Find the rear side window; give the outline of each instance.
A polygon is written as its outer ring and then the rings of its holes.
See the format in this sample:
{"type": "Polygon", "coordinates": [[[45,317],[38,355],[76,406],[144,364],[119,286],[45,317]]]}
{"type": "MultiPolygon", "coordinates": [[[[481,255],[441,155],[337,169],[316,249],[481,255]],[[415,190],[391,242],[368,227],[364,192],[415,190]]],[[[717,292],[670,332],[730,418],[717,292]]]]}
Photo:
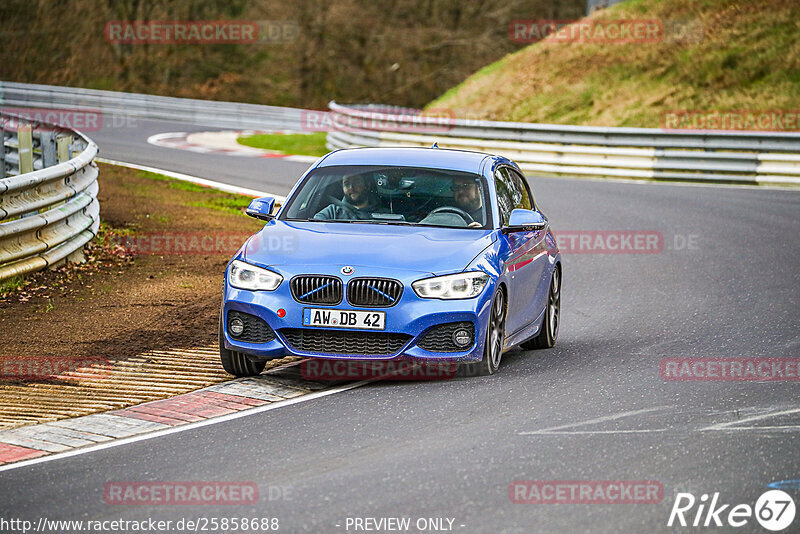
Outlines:
{"type": "Polygon", "coordinates": [[[507,172],[505,168],[501,168],[495,171],[495,186],[497,194],[497,200],[499,208],[501,225],[504,226],[508,224],[511,211],[516,207],[515,194],[509,179],[507,172]]]}
{"type": "Polygon", "coordinates": [[[508,219],[512,210],[517,208],[528,209],[534,209],[534,204],[526,186],[524,178],[514,170],[507,167],[502,167],[495,172],[495,180],[502,221],[504,225],[508,223],[508,219]]]}
{"type": "Polygon", "coordinates": [[[521,208],[530,210],[535,208],[535,203],[533,198],[529,194],[524,177],[514,170],[512,169],[505,169],[510,176],[512,185],[517,192],[518,190],[518,196],[514,198],[520,198],[520,204],[515,204],[515,208],[521,208]]]}

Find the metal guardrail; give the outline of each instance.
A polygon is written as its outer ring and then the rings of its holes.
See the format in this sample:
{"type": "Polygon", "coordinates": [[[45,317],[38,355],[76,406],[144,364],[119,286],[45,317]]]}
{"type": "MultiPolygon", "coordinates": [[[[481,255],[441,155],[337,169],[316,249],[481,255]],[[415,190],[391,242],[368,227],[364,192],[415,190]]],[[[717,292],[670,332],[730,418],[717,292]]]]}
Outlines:
{"type": "Polygon", "coordinates": [[[120,92],[0,81],[0,108],[15,112],[14,107],[94,112],[106,123],[127,117],[187,122],[225,128],[244,129],[280,129],[295,130],[300,129],[304,110],[292,108],[229,102],[202,100],[120,92]]]}
{"type": "MultiPolygon", "coordinates": [[[[430,146],[435,140],[441,147],[500,153],[515,160],[528,173],[715,182],[800,184],[800,134],[775,132],[736,132],[594,127],[450,119],[426,119],[412,110],[392,109],[388,114],[385,106],[343,106],[331,101],[330,115],[293,108],[211,101],[0,81],[0,110],[18,107],[39,109],[96,112],[107,122],[122,116],[177,121],[240,129],[271,129],[307,131],[309,116],[330,126],[328,149],[362,146],[430,146]]],[[[11,154],[4,164],[17,165],[11,154]]],[[[34,169],[43,164],[43,160],[34,159],[34,169]]]]}
{"type": "Polygon", "coordinates": [[[96,144],[78,132],[65,130],[51,124],[29,123],[12,115],[0,114],[3,145],[0,178],[0,280],[58,264],[63,260],[80,260],[83,246],[93,238],[99,230],[98,171],[94,159],[98,151],[96,144]]]}
{"type": "Polygon", "coordinates": [[[800,133],[742,131],[737,132],[596,127],[468,120],[430,117],[402,112],[386,113],[386,107],[369,105],[345,106],[330,102],[332,128],[327,137],[327,149],[391,146],[430,146],[436,141],[441,148],[465,149],[500,154],[515,160],[524,171],[537,174],[555,174],[712,182],[800,184],[800,133]]]}

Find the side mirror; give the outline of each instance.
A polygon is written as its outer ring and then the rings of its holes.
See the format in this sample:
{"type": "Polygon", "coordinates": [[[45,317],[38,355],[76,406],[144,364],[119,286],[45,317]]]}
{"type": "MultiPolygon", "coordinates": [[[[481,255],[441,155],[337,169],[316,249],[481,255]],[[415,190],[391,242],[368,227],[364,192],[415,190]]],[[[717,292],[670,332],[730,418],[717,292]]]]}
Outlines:
{"type": "Polygon", "coordinates": [[[273,218],[272,211],[275,203],[275,199],[271,197],[263,197],[252,200],[246,211],[247,215],[261,220],[268,221],[273,218]]]}
{"type": "Polygon", "coordinates": [[[502,233],[506,234],[514,232],[529,231],[533,231],[540,230],[546,227],[548,223],[547,219],[538,211],[518,208],[513,210],[510,215],[508,225],[502,228],[502,233]]]}

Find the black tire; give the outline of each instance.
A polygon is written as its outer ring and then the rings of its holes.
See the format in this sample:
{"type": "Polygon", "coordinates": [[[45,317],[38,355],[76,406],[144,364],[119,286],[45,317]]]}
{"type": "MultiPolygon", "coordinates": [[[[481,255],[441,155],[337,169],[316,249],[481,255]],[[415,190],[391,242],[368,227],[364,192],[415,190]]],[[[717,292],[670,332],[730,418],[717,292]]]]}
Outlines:
{"type": "Polygon", "coordinates": [[[226,372],[237,377],[246,377],[259,375],[263,370],[266,364],[266,361],[253,360],[243,353],[229,350],[224,347],[224,339],[222,319],[220,317],[219,330],[219,349],[222,366],[226,372]]]}
{"type": "Polygon", "coordinates": [[[462,364],[462,374],[468,376],[485,376],[495,374],[498,370],[502,356],[505,338],[505,328],[506,310],[505,295],[502,289],[499,289],[496,294],[493,300],[490,318],[487,327],[483,357],[480,362],[467,364],[462,364]]]}
{"type": "Polygon", "coordinates": [[[558,330],[560,325],[561,291],[561,280],[560,271],[558,266],[554,269],[548,295],[548,300],[541,330],[537,336],[521,344],[521,347],[526,350],[550,348],[554,346],[558,336],[558,330]]]}

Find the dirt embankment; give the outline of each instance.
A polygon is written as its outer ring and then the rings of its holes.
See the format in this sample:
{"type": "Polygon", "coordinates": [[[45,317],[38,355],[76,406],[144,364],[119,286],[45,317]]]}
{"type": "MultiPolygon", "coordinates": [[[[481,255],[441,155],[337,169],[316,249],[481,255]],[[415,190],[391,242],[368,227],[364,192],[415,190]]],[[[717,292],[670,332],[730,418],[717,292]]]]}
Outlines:
{"type": "Polygon", "coordinates": [[[119,167],[100,165],[101,234],[88,249],[89,262],[31,275],[0,299],[0,428],[117,408],[184,392],[229,378],[220,367],[217,356],[217,326],[225,264],[245,238],[263,225],[242,213],[250,199],[119,167]]]}

